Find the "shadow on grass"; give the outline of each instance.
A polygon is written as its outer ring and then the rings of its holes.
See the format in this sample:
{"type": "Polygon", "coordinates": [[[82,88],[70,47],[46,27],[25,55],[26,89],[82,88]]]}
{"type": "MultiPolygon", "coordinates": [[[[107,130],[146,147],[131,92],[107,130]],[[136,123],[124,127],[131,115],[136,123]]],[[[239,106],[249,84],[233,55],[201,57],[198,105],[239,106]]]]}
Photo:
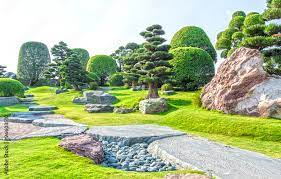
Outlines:
{"type": "Polygon", "coordinates": [[[110,92],[111,95],[118,96],[127,96],[131,94],[118,93],[110,92]]]}

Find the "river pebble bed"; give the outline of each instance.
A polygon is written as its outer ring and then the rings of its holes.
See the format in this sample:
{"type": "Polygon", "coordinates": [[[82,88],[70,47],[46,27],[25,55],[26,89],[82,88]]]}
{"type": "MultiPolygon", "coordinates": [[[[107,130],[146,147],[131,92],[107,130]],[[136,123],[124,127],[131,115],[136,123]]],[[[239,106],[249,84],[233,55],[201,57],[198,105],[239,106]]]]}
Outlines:
{"type": "Polygon", "coordinates": [[[168,171],[177,169],[176,168],[176,167],[172,165],[168,162],[166,162],[161,159],[157,157],[152,156],[147,150],[148,144],[146,143],[137,143],[131,146],[124,145],[124,143],[120,142],[114,142],[102,141],[103,145],[104,155],[104,161],[100,164],[107,167],[111,167],[127,171],[148,172],[168,171]]]}

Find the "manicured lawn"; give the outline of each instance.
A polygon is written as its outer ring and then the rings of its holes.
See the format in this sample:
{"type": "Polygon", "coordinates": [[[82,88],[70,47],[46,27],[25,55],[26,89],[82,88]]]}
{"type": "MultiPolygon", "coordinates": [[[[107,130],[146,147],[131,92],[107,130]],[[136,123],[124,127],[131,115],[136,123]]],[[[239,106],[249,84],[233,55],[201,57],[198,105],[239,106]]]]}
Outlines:
{"type": "Polygon", "coordinates": [[[23,112],[28,110],[29,109],[25,106],[21,105],[14,105],[12,106],[5,106],[7,107],[0,106],[0,117],[8,116],[9,115],[14,112],[23,112]]]}
{"type": "MultiPolygon", "coordinates": [[[[96,165],[90,160],[86,158],[78,156],[70,152],[68,152],[59,147],[58,148],[59,139],[53,138],[33,138],[9,143],[9,178],[24,178],[28,179],[35,178],[81,178],[106,179],[110,178],[115,179],[129,179],[136,178],[143,179],[150,178],[154,179],[158,178],[162,178],[168,173],[176,173],[174,172],[143,173],[133,172],[127,172],[111,168],[107,168],[96,165]]],[[[0,142],[1,151],[0,162],[0,178],[5,178],[3,171],[4,162],[3,153],[4,143],[0,142]]],[[[178,173],[185,173],[196,172],[186,170],[184,171],[175,171],[178,173]]]]}
{"type": "MultiPolygon", "coordinates": [[[[161,114],[148,115],[144,115],[138,112],[127,114],[101,113],[97,113],[91,114],[86,112],[83,105],[77,105],[72,103],[72,98],[83,95],[80,92],[72,91],[58,95],[54,94],[55,88],[45,87],[40,87],[29,90],[29,93],[35,94],[38,104],[54,105],[59,108],[56,112],[64,115],[77,121],[78,122],[90,125],[115,125],[138,124],[155,123],[153,124],[165,125],[189,133],[194,133],[221,142],[239,147],[256,151],[275,157],[281,158],[281,120],[250,117],[235,115],[227,115],[220,112],[206,110],[199,107],[199,92],[179,92],[171,96],[165,96],[169,101],[169,111],[161,114]]],[[[120,88],[114,88],[108,92],[114,95],[118,98],[118,102],[114,105],[131,107],[137,104],[145,95],[147,91],[140,91],[134,92],[128,89],[120,88]]]]}

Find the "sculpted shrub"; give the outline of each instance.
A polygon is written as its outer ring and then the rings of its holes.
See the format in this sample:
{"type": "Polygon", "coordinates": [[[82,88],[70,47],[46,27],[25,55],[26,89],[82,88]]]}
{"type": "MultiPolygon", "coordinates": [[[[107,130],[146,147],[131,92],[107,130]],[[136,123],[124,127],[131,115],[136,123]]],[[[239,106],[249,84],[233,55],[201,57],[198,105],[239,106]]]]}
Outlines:
{"type": "Polygon", "coordinates": [[[24,85],[18,81],[13,79],[7,78],[0,78],[0,97],[4,97],[15,96],[23,97],[24,95],[24,85]]]}

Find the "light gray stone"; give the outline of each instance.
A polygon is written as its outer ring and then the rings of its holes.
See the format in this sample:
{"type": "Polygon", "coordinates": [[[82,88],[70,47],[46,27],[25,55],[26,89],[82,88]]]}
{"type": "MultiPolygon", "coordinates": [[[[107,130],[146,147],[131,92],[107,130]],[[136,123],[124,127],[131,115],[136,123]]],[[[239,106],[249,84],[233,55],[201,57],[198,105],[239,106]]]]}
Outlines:
{"type": "Polygon", "coordinates": [[[148,151],[154,155],[159,156],[163,160],[167,161],[179,168],[189,168],[201,170],[207,172],[212,171],[214,175],[220,178],[236,179],[237,178],[255,178],[259,179],[266,178],[280,178],[281,174],[281,159],[273,159],[261,154],[224,145],[210,141],[209,140],[197,137],[184,135],[184,136],[171,137],[155,141],[148,146],[148,151]]]}
{"type": "Polygon", "coordinates": [[[52,118],[52,116],[51,114],[49,118],[46,118],[46,117],[42,119],[34,120],[32,122],[33,125],[43,127],[51,127],[68,126],[84,126],[84,127],[87,125],[80,124],[73,121],[69,119],[63,118],[52,118]]]}
{"type": "Polygon", "coordinates": [[[122,141],[123,143],[127,145],[131,145],[136,143],[151,142],[158,139],[174,136],[178,136],[186,134],[185,133],[171,129],[172,128],[162,126],[154,125],[150,125],[146,124],[148,125],[136,125],[114,126],[95,126],[91,128],[87,131],[88,134],[93,136],[99,139],[100,140],[105,140],[113,142],[118,142],[122,141]]]}
{"type": "Polygon", "coordinates": [[[74,98],[72,102],[78,104],[86,104],[87,103],[87,99],[84,97],[78,97],[74,98]]]}
{"type": "Polygon", "coordinates": [[[6,106],[18,104],[19,102],[18,98],[14,96],[10,97],[0,97],[0,106],[6,106]]]}
{"type": "Polygon", "coordinates": [[[117,100],[118,99],[114,96],[104,92],[105,91],[85,91],[83,94],[84,98],[86,98],[87,102],[87,103],[94,104],[111,104],[117,100]]]}
{"type": "Polygon", "coordinates": [[[175,94],[175,91],[173,90],[170,90],[166,91],[162,91],[162,94],[165,95],[171,95],[175,94]]]}
{"type": "Polygon", "coordinates": [[[28,117],[30,118],[18,117],[9,117],[8,120],[9,122],[20,123],[32,123],[34,119],[35,121],[35,118],[32,118],[28,117]]]}
{"type": "Polygon", "coordinates": [[[115,106],[113,112],[116,113],[121,114],[125,114],[129,113],[134,112],[134,109],[132,108],[116,107],[115,106]]]}
{"type": "Polygon", "coordinates": [[[30,106],[29,109],[29,111],[51,111],[57,109],[57,107],[55,106],[30,106]]]}
{"type": "Polygon", "coordinates": [[[85,106],[85,110],[90,113],[94,113],[105,112],[113,112],[114,107],[113,105],[105,104],[88,104],[85,106]]]}
{"type": "Polygon", "coordinates": [[[166,100],[167,99],[161,98],[150,98],[152,99],[148,99],[140,101],[139,106],[139,110],[144,114],[152,114],[157,113],[164,112],[168,110],[168,104],[166,100]]]}
{"type": "Polygon", "coordinates": [[[21,116],[28,117],[32,117],[37,116],[37,117],[41,115],[53,114],[55,112],[51,111],[31,111],[27,112],[16,112],[11,114],[11,117],[23,117],[21,116]]]}

